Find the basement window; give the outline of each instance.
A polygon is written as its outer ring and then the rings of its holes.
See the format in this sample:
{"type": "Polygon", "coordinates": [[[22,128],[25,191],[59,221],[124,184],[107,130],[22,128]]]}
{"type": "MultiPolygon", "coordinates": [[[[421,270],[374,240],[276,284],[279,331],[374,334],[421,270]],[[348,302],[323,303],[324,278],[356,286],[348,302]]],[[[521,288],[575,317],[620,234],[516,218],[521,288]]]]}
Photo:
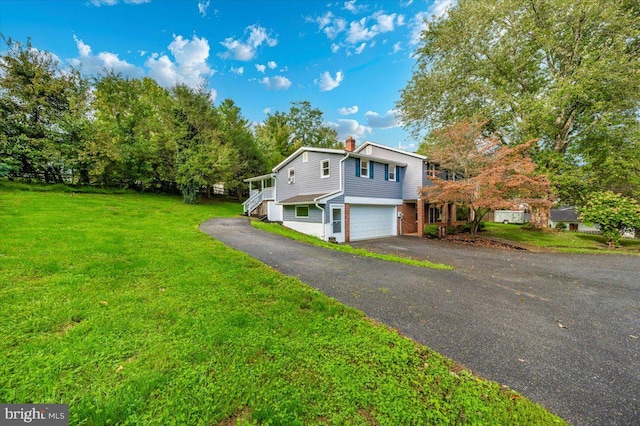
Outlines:
{"type": "Polygon", "coordinates": [[[303,205],[299,206],[295,206],[295,217],[298,218],[309,218],[309,206],[307,205],[303,205]]]}

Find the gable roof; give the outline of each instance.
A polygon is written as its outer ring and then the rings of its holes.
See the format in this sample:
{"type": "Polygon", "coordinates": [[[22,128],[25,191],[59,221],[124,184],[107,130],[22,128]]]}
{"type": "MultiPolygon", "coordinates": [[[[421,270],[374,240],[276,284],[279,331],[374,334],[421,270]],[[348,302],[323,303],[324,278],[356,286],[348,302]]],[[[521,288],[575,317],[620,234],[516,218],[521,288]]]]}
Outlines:
{"type": "Polygon", "coordinates": [[[305,151],[312,152],[317,152],[335,154],[365,159],[376,162],[382,163],[386,163],[406,168],[407,164],[392,160],[363,154],[358,152],[354,152],[343,150],[323,148],[305,147],[301,147],[271,170],[275,173],[277,172],[303,152],[305,151]]]}
{"type": "Polygon", "coordinates": [[[550,214],[550,220],[557,222],[561,221],[566,222],[580,222],[578,215],[577,209],[574,207],[562,207],[555,209],[551,209],[550,214]]]}
{"type": "Polygon", "coordinates": [[[273,168],[272,171],[275,173],[295,158],[304,151],[315,152],[327,153],[336,154],[342,154],[344,155],[346,151],[337,149],[320,148],[308,147],[302,147],[298,149],[284,160],[273,168]]]}
{"type": "Polygon", "coordinates": [[[427,157],[416,153],[413,153],[396,148],[394,148],[369,141],[365,141],[362,145],[355,150],[355,152],[360,152],[368,145],[398,153],[409,156],[421,159],[422,160],[427,160],[427,157]]]}

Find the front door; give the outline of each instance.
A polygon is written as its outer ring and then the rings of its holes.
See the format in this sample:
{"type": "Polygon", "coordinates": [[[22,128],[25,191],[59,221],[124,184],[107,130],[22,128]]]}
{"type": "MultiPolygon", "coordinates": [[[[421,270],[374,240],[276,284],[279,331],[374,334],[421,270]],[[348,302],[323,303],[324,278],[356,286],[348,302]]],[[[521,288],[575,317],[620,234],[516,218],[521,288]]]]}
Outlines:
{"type": "Polygon", "coordinates": [[[343,206],[331,206],[331,236],[335,237],[337,242],[342,243],[345,241],[344,232],[344,223],[343,206]]]}

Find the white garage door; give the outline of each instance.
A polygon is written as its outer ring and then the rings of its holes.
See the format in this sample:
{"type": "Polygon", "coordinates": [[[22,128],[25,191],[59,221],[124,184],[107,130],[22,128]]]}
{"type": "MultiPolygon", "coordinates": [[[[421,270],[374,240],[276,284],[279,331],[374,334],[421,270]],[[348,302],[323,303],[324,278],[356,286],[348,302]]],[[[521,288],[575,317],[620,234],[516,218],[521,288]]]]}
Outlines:
{"type": "Polygon", "coordinates": [[[354,241],[358,240],[383,237],[391,236],[395,235],[395,206],[363,205],[351,205],[350,212],[350,239],[354,241]]]}

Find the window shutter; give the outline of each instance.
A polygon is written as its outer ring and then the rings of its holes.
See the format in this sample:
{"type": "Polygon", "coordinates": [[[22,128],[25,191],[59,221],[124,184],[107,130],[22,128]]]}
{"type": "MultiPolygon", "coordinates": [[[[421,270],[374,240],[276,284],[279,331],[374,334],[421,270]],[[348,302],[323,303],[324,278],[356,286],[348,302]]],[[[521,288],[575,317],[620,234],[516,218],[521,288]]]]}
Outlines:
{"type": "Polygon", "coordinates": [[[369,161],[369,175],[370,179],[374,179],[374,163],[373,161],[369,161]]]}
{"type": "Polygon", "coordinates": [[[360,177],[360,160],[361,159],[357,158],[355,160],[355,173],[356,177],[360,177]]]}
{"type": "Polygon", "coordinates": [[[388,181],[389,179],[389,165],[387,164],[385,164],[385,181],[388,181]]]}
{"type": "Polygon", "coordinates": [[[396,182],[400,182],[400,166],[395,166],[396,170],[395,176],[396,178],[396,182]]]}

